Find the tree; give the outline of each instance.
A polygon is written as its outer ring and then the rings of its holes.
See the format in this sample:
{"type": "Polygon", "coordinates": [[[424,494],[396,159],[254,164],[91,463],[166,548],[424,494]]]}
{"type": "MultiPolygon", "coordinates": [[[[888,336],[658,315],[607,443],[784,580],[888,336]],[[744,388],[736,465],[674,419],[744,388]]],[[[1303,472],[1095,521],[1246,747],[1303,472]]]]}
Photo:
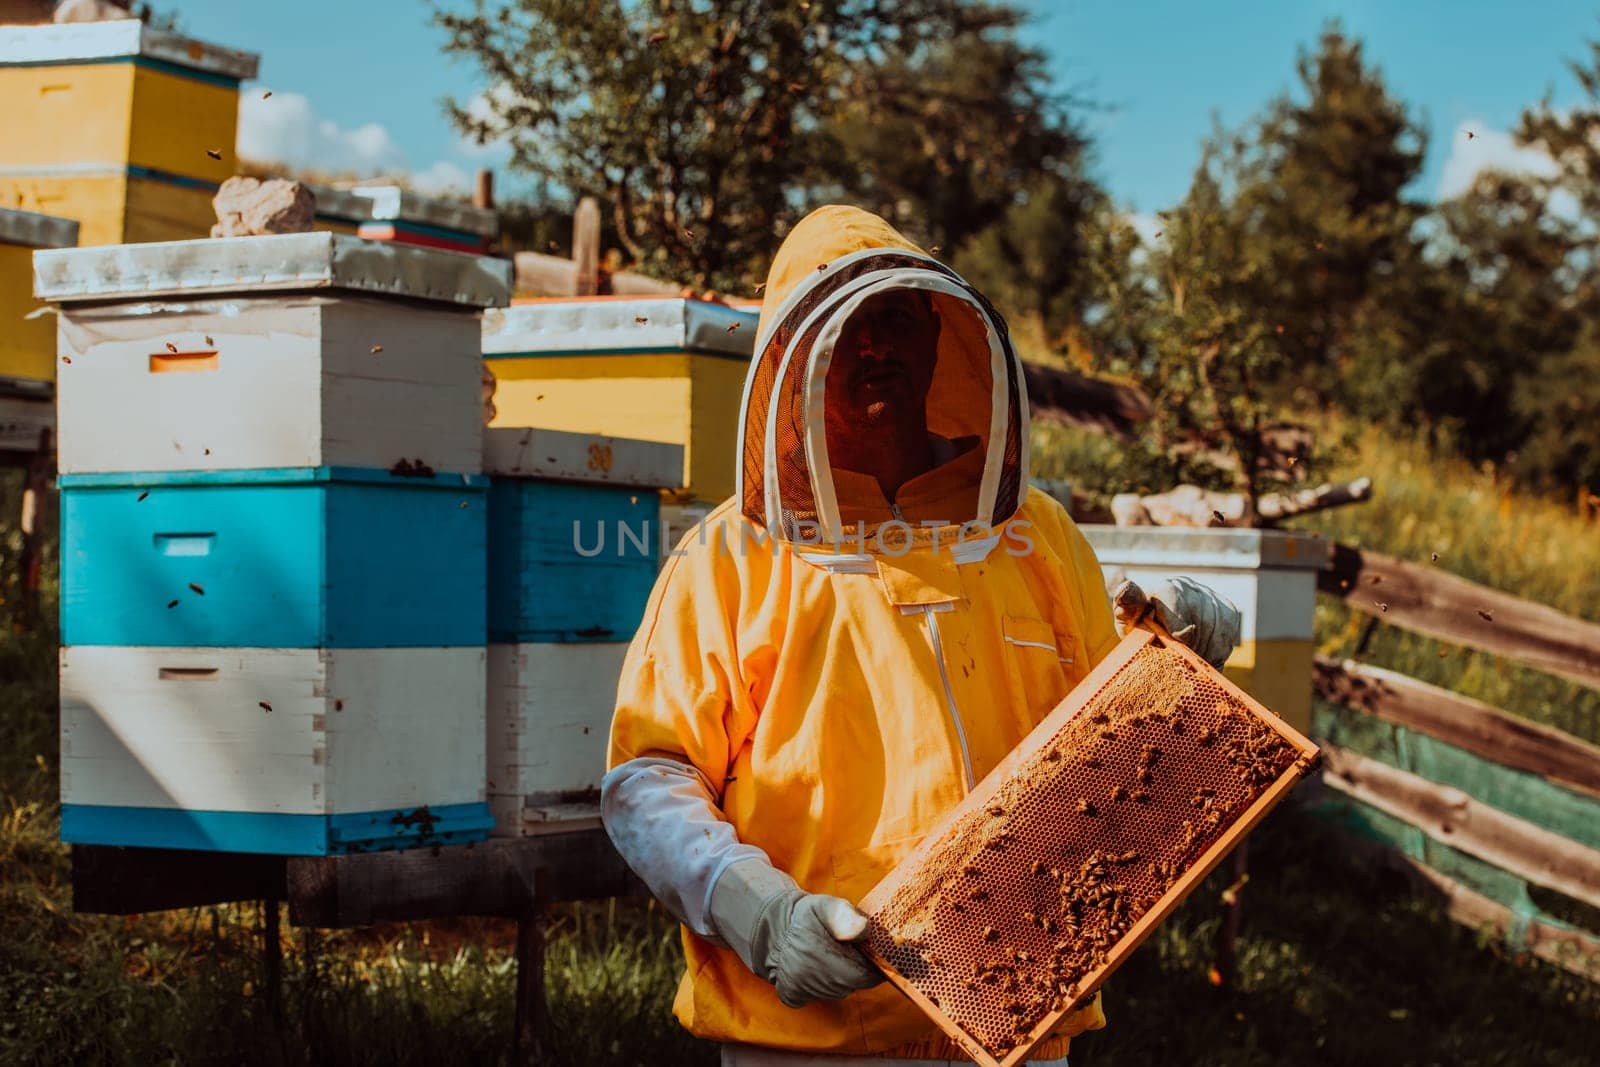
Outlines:
{"type": "MultiPolygon", "coordinates": [[[[1516,132],[1518,143],[1541,148],[1555,160],[1560,171],[1551,183],[1573,197],[1581,214],[1592,223],[1600,221],[1600,39],[1588,42],[1589,60],[1587,64],[1575,61],[1567,64],[1587,98],[1587,102],[1563,111],[1555,109],[1548,98],[1525,112],[1516,132]]],[[[1592,227],[1588,234],[1591,244],[1600,237],[1592,227]]]]}
{"type": "Polygon", "coordinates": [[[1557,174],[1539,183],[1551,199],[1562,198],[1569,220],[1570,251],[1555,273],[1562,278],[1570,314],[1580,321],[1578,338],[1565,350],[1546,352],[1520,382],[1513,406],[1528,428],[1518,459],[1518,469],[1552,486],[1585,485],[1590,492],[1600,492],[1600,40],[1588,41],[1589,61],[1568,64],[1587,99],[1564,111],[1555,110],[1548,99],[1524,113],[1516,134],[1520,144],[1542,148],[1557,164],[1557,174]]]}
{"type": "Polygon", "coordinates": [[[1297,64],[1302,99],[1287,94],[1271,103],[1264,118],[1245,134],[1223,179],[1229,184],[1228,215],[1248,236],[1239,249],[1254,267],[1245,297],[1274,328],[1297,376],[1322,400],[1348,397],[1347,377],[1386,372],[1385,362],[1408,358],[1402,350],[1369,351],[1358,364],[1349,345],[1360,324],[1371,324],[1399,267],[1417,265],[1415,225],[1425,209],[1403,198],[1402,191],[1419,172],[1425,148],[1425,134],[1365,60],[1361,43],[1345,36],[1336,23],[1324,30],[1315,52],[1300,54],[1297,64]]]}
{"type": "MultiPolygon", "coordinates": [[[[1114,343],[1111,338],[1098,336],[1089,322],[1098,304],[1103,260],[1131,252],[1127,240],[1113,247],[1111,220],[1115,213],[1106,194],[1077,169],[1035,176],[1005,207],[1004,212],[958,247],[952,264],[1006,313],[1014,336],[1035,357],[1064,350],[1077,369],[1090,369],[1100,348],[1114,343]]],[[[1125,264],[1111,271],[1114,277],[1127,277],[1125,264]]]]}
{"type": "Polygon", "coordinates": [[[608,206],[618,238],[639,266],[700,284],[730,285],[759,276],[784,227],[821,195],[834,195],[912,209],[930,223],[927,232],[960,240],[1004,209],[1016,174],[1046,168],[1076,152],[1080,143],[1048,106],[1040,58],[1009,39],[1021,16],[1008,5],[977,0],[831,0],[778,4],[758,1],[480,0],[468,14],[436,10],[450,51],[474,58],[494,88],[471,104],[449,103],[459,128],[481,139],[503,137],[512,145],[512,165],[573,196],[594,195],[608,206]],[[987,135],[997,114],[1013,129],[998,141],[987,135]],[[912,143],[918,121],[936,123],[912,143]]]}
{"type": "Polygon", "coordinates": [[[1491,171],[1482,174],[1462,196],[1438,206],[1442,229],[1434,252],[1438,278],[1434,299],[1426,305],[1431,344],[1412,363],[1414,373],[1405,386],[1406,417],[1427,421],[1447,434],[1459,450],[1474,460],[1501,460],[1518,451],[1539,420],[1524,385],[1548,357],[1566,355],[1576,342],[1581,326],[1567,265],[1579,241],[1574,226],[1552,207],[1550,190],[1536,180],[1491,171]]]}
{"type": "Polygon", "coordinates": [[[1069,226],[1080,215],[1083,198],[1098,191],[1084,174],[1085,138],[1068,116],[1068,101],[1052,89],[1042,52],[1019,44],[1014,33],[1024,20],[1018,11],[990,6],[984,19],[964,33],[860,67],[853,74],[854,86],[819,131],[826,150],[820,154],[822,184],[874,211],[920,242],[952,253],[1020,207],[1035,217],[1055,207],[1067,212],[1069,226]]]}
{"type": "Polygon", "coordinates": [[[1250,254],[1251,232],[1240,226],[1216,172],[1227,148],[1214,143],[1207,148],[1182,206],[1164,217],[1164,242],[1147,262],[1156,297],[1144,306],[1144,344],[1132,368],[1150,394],[1157,415],[1146,445],[1146,463],[1154,473],[1165,466],[1168,479],[1245,492],[1252,510],[1268,479],[1267,433],[1277,423],[1270,385],[1286,379],[1294,358],[1284,343],[1283,330],[1238,295],[1259,288],[1263,264],[1250,254]]]}

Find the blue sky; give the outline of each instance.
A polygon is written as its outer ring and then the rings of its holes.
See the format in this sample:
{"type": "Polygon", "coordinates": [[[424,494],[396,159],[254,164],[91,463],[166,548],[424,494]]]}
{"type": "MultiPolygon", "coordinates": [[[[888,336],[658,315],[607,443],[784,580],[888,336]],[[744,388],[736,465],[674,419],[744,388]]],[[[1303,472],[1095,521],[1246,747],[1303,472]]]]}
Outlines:
{"type": "MultiPolygon", "coordinates": [[[[1578,91],[1564,64],[1585,54],[1585,40],[1600,36],[1600,0],[1097,0],[1031,0],[1037,17],[1026,36],[1048,52],[1058,82],[1102,106],[1084,117],[1095,139],[1095,171],[1121,205],[1146,215],[1181,198],[1214,118],[1235,126],[1293,82],[1296,48],[1312,44],[1326,19],[1340,17],[1347,31],[1361,38],[1393,90],[1414,108],[1431,134],[1427,163],[1414,192],[1428,198],[1458,189],[1485,163],[1539,168],[1541,159],[1515,149],[1507,135],[1523,107],[1553,90],[1557,106],[1577,101],[1578,91]]],[[[440,54],[441,34],[428,23],[429,5],[421,0],[170,0],[157,6],[178,13],[185,32],[202,39],[262,53],[261,78],[247,87],[241,118],[241,150],[369,172],[409,171],[430,188],[460,186],[477,166],[500,164],[499,154],[462,144],[438,104],[446,94],[466,99],[486,88],[476,69],[440,54]]]]}

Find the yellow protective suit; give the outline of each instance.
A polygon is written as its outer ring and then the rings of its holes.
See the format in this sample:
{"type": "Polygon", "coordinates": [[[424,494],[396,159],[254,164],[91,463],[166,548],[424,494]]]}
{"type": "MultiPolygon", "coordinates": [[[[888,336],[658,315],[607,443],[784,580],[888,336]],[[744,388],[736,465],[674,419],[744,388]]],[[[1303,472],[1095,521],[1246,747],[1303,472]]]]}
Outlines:
{"type": "MultiPolygon", "coordinates": [[[[686,537],[660,575],[624,665],[610,743],[610,765],[661,756],[697,768],[741,842],[757,846],[806,890],[858,901],[1118,643],[1095,554],[1059,503],[1027,485],[1027,405],[1020,368],[1000,318],[974,290],[875,216],[847,207],[817,210],[794,228],[772,265],[742,412],[744,435],[738,492],[686,537]],[[830,346],[857,301],[887,287],[929,291],[941,324],[938,359],[928,402],[929,430],[951,440],[977,436],[977,445],[901,487],[892,506],[872,478],[829,467],[819,411],[830,346]]],[[[687,963],[674,1010],[689,1031],[709,1039],[820,1053],[942,1058],[962,1055],[910,1000],[889,984],[792,1010],[730,950],[685,929],[687,963]]],[[[1039,1060],[1065,1056],[1069,1035],[1105,1025],[1098,996],[1034,1052],[1039,1060]]]]}

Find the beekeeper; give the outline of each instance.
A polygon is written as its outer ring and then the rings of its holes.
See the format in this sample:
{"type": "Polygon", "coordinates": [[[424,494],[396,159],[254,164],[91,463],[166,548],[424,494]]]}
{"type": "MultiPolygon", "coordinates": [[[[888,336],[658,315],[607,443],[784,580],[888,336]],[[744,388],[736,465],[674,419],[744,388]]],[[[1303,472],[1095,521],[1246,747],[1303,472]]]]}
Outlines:
{"type": "MultiPolygon", "coordinates": [[[[773,262],[742,404],[737,492],[690,532],[662,570],[623,668],[601,801],[605,826],[621,855],[683,926],[687,966],[674,1009],[691,1033],[722,1043],[724,1065],[807,1064],[818,1054],[868,1057],[876,1063],[966,1058],[910,1000],[886,983],[855,944],[866,924],[854,905],[1119,642],[1096,556],[1060,504],[1028,484],[1028,410],[1022,371],[1001,317],[976,290],[872,214],[836,205],[816,210],[791,231],[773,262]]],[[[1202,586],[1180,581],[1159,607],[1168,626],[1218,664],[1237,644],[1237,612],[1202,586]]],[[[1035,1051],[1035,1063],[1061,1060],[1072,1035],[1105,1025],[1098,997],[1066,1018],[1035,1051]]]]}

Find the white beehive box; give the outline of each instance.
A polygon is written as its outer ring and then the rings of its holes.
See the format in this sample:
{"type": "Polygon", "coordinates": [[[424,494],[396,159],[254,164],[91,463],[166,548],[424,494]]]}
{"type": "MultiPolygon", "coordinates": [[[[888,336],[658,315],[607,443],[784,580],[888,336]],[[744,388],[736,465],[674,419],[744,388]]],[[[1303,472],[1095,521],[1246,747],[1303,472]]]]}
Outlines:
{"type": "Polygon", "coordinates": [[[1310,729],[1313,628],[1316,576],[1327,562],[1328,543],[1316,535],[1295,531],[1219,528],[1084,525],[1080,527],[1095,551],[1110,588],[1129,578],[1147,589],[1163,579],[1181,575],[1196,579],[1231,600],[1241,611],[1241,642],[1227,661],[1226,672],[1233,681],[1301,731],[1310,729]]]}
{"type": "Polygon", "coordinates": [[[61,652],[62,838],[73,843],[316,855],[481,837],[487,823],[483,774],[485,653],[482,648],[404,649],[244,649],[75,646],[61,652]]]}
{"type": "Polygon", "coordinates": [[[481,463],[480,310],[509,300],[509,262],[327,232],[49,251],[35,256],[35,295],[60,304],[58,382],[62,473],[321,467],[391,468],[404,459],[443,472],[477,472],[481,463]]]}
{"type": "Polygon", "coordinates": [[[499,428],[486,431],[485,467],[490,476],[490,643],[488,652],[487,781],[496,834],[513,836],[582,826],[598,818],[598,790],[621,666],[659,564],[660,524],[656,489],[676,484],[683,463],[680,445],[538,429],[499,428]],[[590,559],[570,552],[574,526],[586,545],[597,545],[595,524],[625,521],[648,524],[636,534],[648,540],[645,556],[629,545],[619,557],[616,530],[606,533],[612,550],[590,559]]]}

